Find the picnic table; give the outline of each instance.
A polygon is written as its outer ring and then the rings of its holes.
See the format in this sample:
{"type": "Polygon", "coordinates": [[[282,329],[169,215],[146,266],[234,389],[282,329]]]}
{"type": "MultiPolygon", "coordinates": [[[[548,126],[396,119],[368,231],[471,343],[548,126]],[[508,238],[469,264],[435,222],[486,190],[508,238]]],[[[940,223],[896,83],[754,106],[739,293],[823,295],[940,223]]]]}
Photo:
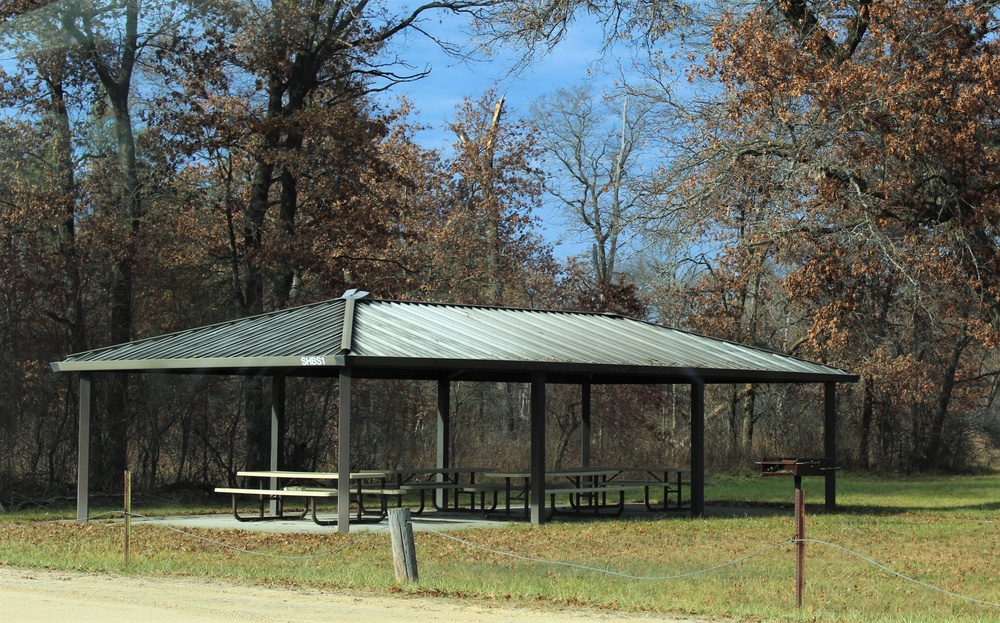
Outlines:
{"type": "Polygon", "coordinates": [[[676,510],[683,509],[683,489],[686,483],[690,487],[690,477],[691,469],[686,467],[670,467],[655,466],[651,467],[618,467],[619,474],[609,480],[617,483],[639,485],[643,487],[645,505],[649,511],[663,511],[670,510],[670,494],[676,494],[676,510]],[[650,495],[650,490],[662,490],[662,505],[658,508],[653,506],[650,495]],[[631,474],[638,474],[637,478],[627,478],[623,476],[631,474]]]}
{"type": "Polygon", "coordinates": [[[480,496],[480,508],[485,511],[485,494],[493,493],[493,505],[489,510],[494,510],[498,502],[497,495],[500,489],[498,483],[485,483],[480,479],[477,483],[477,477],[489,472],[491,468],[477,467],[449,467],[447,468],[415,468],[392,470],[398,488],[408,492],[418,492],[420,496],[420,507],[413,513],[418,515],[425,509],[427,492],[433,492],[432,503],[436,510],[461,510],[461,494],[469,494],[469,510],[476,510],[476,494],[480,496]]]}
{"type": "MultiPolygon", "coordinates": [[[[441,492],[441,500],[432,495],[432,504],[438,510],[461,509],[461,494],[470,495],[469,509],[476,510],[476,495],[480,495],[480,507],[484,510],[494,510],[497,504],[497,494],[501,487],[498,483],[477,482],[477,475],[489,471],[487,467],[454,467],[450,468],[434,468],[361,470],[349,474],[352,501],[357,504],[357,521],[367,518],[379,521],[385,518],[391,501],[401,506],[404,494],[414,492],[420,495],[420,506],[413,514],[420,514],[425,509],[427,492],[441,492]],[[493,492],[493,506],[486,509],[485,494],[493,492]],[[365,500],[375,497],[378,501],[377,507],[366,507],[365,500]]],[[[252,471],[237,471],[237,477],[257,480],[257,487],[216,487],[215,492],[233,495],[233,516],[240,521],[262,521],[275,519],[304,518],[311,513],[313,521],[320,525],[333,525],[338,521],[320,519],[317,515],[317,501],[338,498],[339,473],[272,470],[252,471]],[[240,515],[238,499],[247,496],[257,498],[258,510],[255,516],[240,515]],[[305,500],[302,512],[293,514],[286,513],[285,498],[305,500]],[[271,514],[265,512],[265,502],[274,502],[271,514]]]]}
{"type": "MultiPolygon", "coordinates": [[[[585,467],[569,468],[545,472],[544,496],[550,499],[550,516],[558,512],[555,502],[558,495],[568,495],[571,508],[578,512],[584,507],[595,511],[612,506],[608,501],[608,494],[618,494],[618,501],[615,505],[620,516],[624,509],[625,492],[643,490],[646,507],[650,512],[669,509],[669,498],[671,493],[676,493],[677,508],[682,508],[682,488],[691,468],[665,467],[585,467]],[[662,508],[653,506],[650,494],[651,490],[662,489],[663,495],[662,508]],[[640,478],[626,478],[622,476],[632,474],[642,474],[640,478]]],[[[509,515],[511,511],[511,499],[523,498],[525,517],[530,513],[529,498],[531,473],[526,471],[494,471],[483,473],[484,477],[503,480],[506,497],[505,511],[509,515]]]]}
{"type": "MultiPolygon", "coordinates": [[[[233,514],[238,521],[261,521],[292,518],[285,513],[284,498],[305,499],[302,512],[297,514],[297,518],[303,518],[311,512],[313,521],[320,525],[333,525],[338,521],[320,519],[317,514],[317,501],[324,499],[337,499],[338,493],[339,472],[312,472],[273,470],[260,471],[239,471],[236,476],[258,481],[258,487],[215,487],[216,493],[232,494],[233,514]],[[238,499],[245,496],[256,497],[259,505],[257,516],[240,515],[238,499]],[[272,514],[265,513],[265,502],[275,502],[272,514]]],[[[350,473],[351,495],[357,506],[357,518],[360,522],[367,516],[376,515],[380,521],[387,515],[389,497],[403,495],[404,491],[388,487],[387,482],[393,475],[391,471],[381,470],[365,470],[350,473]],[[380,503],[378,512],[367,510],[364,505],[365,495],[378,497],[380,503]]]]}
{"type": "MultiPolygon", "coordinates": [[[[583,506],[583,501],[587,499],[587,507],[595,512],[608,506],[607,497],[608,493],[619,493],[617,508],[619,516],[624,510],[624,496],[626,491],[639,490],[638,486],[627,484],[612,483],[608,480],[621,472],[616,468],[597,468],[581,467],[549,471],[545,472],[544,496],[550,499],[550,517],[558,513],[556,498],[560,495],[568,495],[571,507],[578,512],[583,506]]],[[[530,512],[529,495],[531,480],[531,471],[495,471],[484,473],[485,477],[503,480],[506,494],[505,509],[509,516],[511,509],[511,500],[521,496],[524,501],[524,513],[527,518],[530,512]],[[522,481],[518,488],[514,484],[516,480],[522,481]]]]}

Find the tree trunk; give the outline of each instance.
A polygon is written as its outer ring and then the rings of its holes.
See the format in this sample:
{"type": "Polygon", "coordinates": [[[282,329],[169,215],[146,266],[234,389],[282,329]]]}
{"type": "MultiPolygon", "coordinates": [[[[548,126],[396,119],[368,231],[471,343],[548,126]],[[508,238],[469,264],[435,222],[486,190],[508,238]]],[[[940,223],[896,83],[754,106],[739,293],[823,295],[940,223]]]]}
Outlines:
{"type": "Polygon", "coordinates": [[[864,382],[861,427],[859,435],[859,466],[864,469],[868,469],[871,464],[871,437],[874,414],[874,402],[875,402],[873,385],[874,379],[872,376],[867,376],[864,382]]]}
{"type": "MultiPolygon", "coordinates": [[[[106,57],[106,44],[94,35],[92,17],[69,11],[62,14],[62,26],[79,44],[98,77],[113,111],[121,190],[121,216],[125,225],[123,239],[114,249],[111,282],[110,338],[113,345],[128,342],[133,338],[134,294],[133,271],[143,211],[135,142],[129,104],[132,77],[138,49],[139,0],[125,0],[124,25],[116,68],[106,57]],[[76,23],[81,20],[82,28],[76,23]]],[[[105,452],[101,454],[96,482],[101,486],[115,487],[127,465],[127,436],[131,418],[128,412],[129,377],[126,373],[112,374],[104,417],[95,422],[95,429],[102,430],[106,436],[105,452]]]]}
{"type": "Polygon", "coordinates": [[[741,432],[741,450],[742,454],[741,459],[745,460],[752,457],[755,422],[756,389],[753,384],[748,384],[745,388],[743,396],[742,431],[741,432]]]}
{"type": "Polygon", "coordinates": [[[954,349],[945,369],[935,413],[930,428],[926,455],[928,463],[926,467],[935,469],[945,467],[945,455],[944,430],[950,403],[957,381],[956,375],[965,349],[971,341],[963,326],[962,336],[954,349]]]}

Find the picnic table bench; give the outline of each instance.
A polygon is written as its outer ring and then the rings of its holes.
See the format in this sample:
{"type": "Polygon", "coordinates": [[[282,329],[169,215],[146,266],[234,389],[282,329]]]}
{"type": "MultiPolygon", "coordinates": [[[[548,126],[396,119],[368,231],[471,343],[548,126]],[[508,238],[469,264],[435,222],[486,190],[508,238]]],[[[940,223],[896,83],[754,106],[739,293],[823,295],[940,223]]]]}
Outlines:
{"type": "Polygon", "coordinates": [[[668,467],[620,467],[618,476],[611,477],[608,482],[631,486],[640,486],[644,491],[644,501],[648,511],[670,510],[670,494],[676,494],[676,510],[683,509],[683,489],[685,484],[690,485],[690,468],[668,467]],[[662,490],[662,505],[658,508],[653,506],[650,494],[651,490],[662,490]],[[639,478],[628,478],[620,477],[624,474],[639,474],[639,478]]]}
{"type": "Polygon", "coordinates": [[[566,486],[561,483],[547,483],[545,487],[545,495],[550,498],[550,508],[547,518],[550,519],[561,512],[557,509],[556,500],[558,495],[568,495],[571,508],[578,513],[584,508],[583,500],[588,500],[587,508],[592,510],[596,514],[603,508],[611,507],[607,500],[607,494],[612,493],[618,493],[619,497],[614,516],[621,516],[625,508],[625,493],[629,491],[638,491],[642,489],[640,485],[618,484],[608,481],[596,486],[566,486]]]}

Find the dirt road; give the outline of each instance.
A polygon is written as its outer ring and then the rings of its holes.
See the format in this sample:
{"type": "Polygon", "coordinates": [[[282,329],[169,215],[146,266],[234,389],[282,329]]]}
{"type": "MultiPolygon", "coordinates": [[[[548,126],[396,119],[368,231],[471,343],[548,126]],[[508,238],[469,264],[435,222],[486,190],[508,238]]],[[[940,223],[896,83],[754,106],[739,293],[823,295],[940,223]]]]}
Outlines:
{"type": "Polygon", "coordinates": [[[708,619],[662,618],[591,611],[560,611],[514,608],[434,599],[342,594],[307,590],[283,590],[171,578],[146,578],[21,569],[0,566],[0,623],[44,623],[69,621],[73,623],[106,623],[110,621],[139,621],[146,623],[292,622],[297,623],[359,622],[397,620],[409,623],[467,623],[471,621],[490,623],[580,623],[594,621],[613,623],[705,623],[708,619]]]}

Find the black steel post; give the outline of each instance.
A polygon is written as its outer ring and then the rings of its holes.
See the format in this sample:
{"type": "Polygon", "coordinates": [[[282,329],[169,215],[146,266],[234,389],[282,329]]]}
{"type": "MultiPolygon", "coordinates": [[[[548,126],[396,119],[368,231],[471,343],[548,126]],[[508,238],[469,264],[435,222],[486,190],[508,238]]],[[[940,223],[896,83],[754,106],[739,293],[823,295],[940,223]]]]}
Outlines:
{"type": "MultiPolygon", "coordinates": [[[[450,443],[451,437],[450,414],[450,379],[441,377],[438,381],[437,408],[437,444],[436,467],[442,469],[451,468],[451,450],[450,443]]],[[[448,503],[448,493],[444,490],[437,490],[434,495],[436,496],[435,503],[440,508],[446,508],[448,503]]],[[[444,474],[437,474],[436,478],[440,481],[444,480],[444,474]]]]}
{"type": "Polygon", "coordinates": [[[690,452],[691,472],[690,494],[691,498],[691,515],[695,517],[704,516],[705,460],[705,385],[703,381],[699,380],[692,383],[691,388],[691,448],[690,452]]]}
{"type": "MultiPolygon", "coordinates": [[[[825,383],[824,431],[824,457],[830,461],[829,466],[833,468],[837,463],[837,421],[836,398],[836,383],[825,383]]],[[[825,475],[825,508],[833,511],[836,507],[836,469],[830,469],[825,475]]]]}
{"type": "Polygon", "coordinates": [[[530,480],[529,495],[531,524],[539,525],[545,522],[545,498],[544,494],[546,461],[545,452],[545,438],[546,378],[544,373],[532,373],[530,396],[531,413],[530,438],[530,480]]]}

